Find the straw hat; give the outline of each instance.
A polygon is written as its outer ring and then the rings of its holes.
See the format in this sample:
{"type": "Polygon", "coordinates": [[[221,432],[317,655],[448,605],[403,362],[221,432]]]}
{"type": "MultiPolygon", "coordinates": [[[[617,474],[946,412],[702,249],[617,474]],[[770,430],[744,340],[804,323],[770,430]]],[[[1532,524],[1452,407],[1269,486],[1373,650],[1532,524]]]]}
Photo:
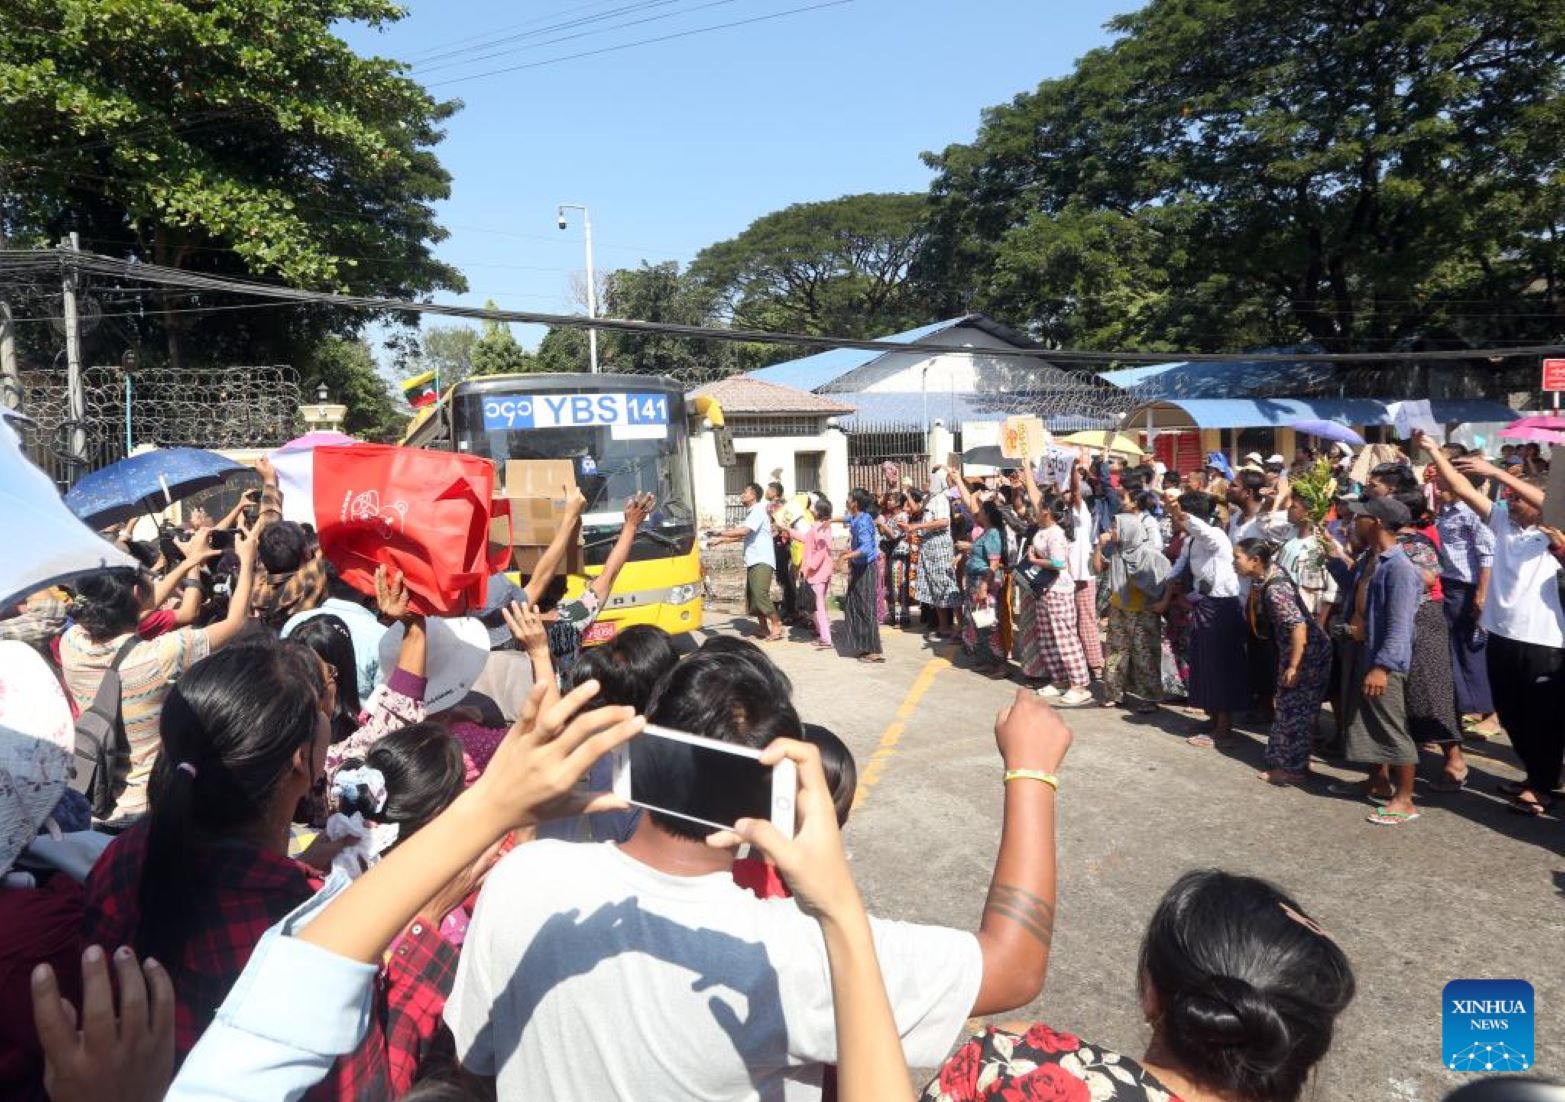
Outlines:
{"type": "Polygon", "coordinates": [[[18,641],[0,641],[0,872],[7,871],[38,832],[65,793],[74,757],[74,729],[71,713],[58,680],[35,649],[18,641]]]}

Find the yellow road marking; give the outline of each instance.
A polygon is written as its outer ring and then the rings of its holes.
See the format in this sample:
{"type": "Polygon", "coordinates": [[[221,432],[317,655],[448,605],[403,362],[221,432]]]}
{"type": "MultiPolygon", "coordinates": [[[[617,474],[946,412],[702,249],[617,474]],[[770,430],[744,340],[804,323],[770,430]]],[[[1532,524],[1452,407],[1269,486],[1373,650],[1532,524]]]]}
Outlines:
{"type": "Polygon", "coordinates": [[[929,660],[920,671],[896,712],[896,717],[884,731],[875,751],[861,773],[853,805],[855,811],[867,800],[870,791],[878,782],[890,760],[896,753],[907,722],[938,674],[943,670],[951,668],[951,662],[942,656],[929,660]]]}

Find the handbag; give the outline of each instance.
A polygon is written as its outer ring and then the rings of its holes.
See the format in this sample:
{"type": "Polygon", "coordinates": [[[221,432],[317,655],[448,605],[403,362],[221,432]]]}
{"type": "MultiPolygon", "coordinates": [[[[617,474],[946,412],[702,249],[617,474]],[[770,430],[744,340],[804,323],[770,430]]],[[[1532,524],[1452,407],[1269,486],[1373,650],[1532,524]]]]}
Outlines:
{"type": "Polygon", "coordinates": [[[970,620],[974,628],[978,630],[987,630],[994,627],[997,621],[997,613],[995,607],[991,604],[980,608],[974,608],[970,614],[970,620]]]}
{"type": "Polygon", "coordinates": [[[506,568],[510,546],[490,547],[489,528],[493,514],[508,516],[504,502],[493,501],[495,467],[487,459],[457,453],[382,445],[357,444],[350,447],[315,448],[314,501],[320,547],[345,582],[365,593],[374,593],[376,568],[383,566],[403,573],[414,611],[429,616],[459,616],[484,607],[489,576],[506,568]]]}

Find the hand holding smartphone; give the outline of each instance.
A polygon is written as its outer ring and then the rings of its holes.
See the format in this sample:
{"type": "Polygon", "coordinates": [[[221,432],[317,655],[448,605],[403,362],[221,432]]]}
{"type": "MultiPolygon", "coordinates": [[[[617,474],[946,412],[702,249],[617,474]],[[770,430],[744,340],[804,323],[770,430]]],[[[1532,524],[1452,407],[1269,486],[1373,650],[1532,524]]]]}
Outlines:
{"type": "Polygon", "coordinates": [[[632,804],[721,831],[731,831],[740,819],[758,819],[768,822],[787,838],[794,837],[798,774],[795,762],[786,757],[648,723],[639,737],[617,748],[612,755],[612,793],[632,804]]]}

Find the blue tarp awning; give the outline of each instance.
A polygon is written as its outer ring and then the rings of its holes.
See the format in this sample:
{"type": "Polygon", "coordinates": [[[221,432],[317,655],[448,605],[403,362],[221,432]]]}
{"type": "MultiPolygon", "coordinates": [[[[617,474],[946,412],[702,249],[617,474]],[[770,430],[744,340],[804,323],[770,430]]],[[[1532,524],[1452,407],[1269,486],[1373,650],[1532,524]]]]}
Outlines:
{"type": "MultiPolygon", "coordinates": [[[[1145,430],[1151,414],[1151,427],[1158,429],[1286,427],[1299,420],[1328,420],[1351,426],[1388,425],[1395,419],[1385,402],[1373,399],[1295,398],[1231,398],[1227,399],[1178,399],[1154,401],[1140,406],[1127,416],[1124,426],[1127,431],[1145,430]]],[[[1445,424],[1466,423],[1509,422],[1521,416],[1504,404],[1484,399],[1432,399],[1431,410],[1436,418],[1445,424]]]]}

